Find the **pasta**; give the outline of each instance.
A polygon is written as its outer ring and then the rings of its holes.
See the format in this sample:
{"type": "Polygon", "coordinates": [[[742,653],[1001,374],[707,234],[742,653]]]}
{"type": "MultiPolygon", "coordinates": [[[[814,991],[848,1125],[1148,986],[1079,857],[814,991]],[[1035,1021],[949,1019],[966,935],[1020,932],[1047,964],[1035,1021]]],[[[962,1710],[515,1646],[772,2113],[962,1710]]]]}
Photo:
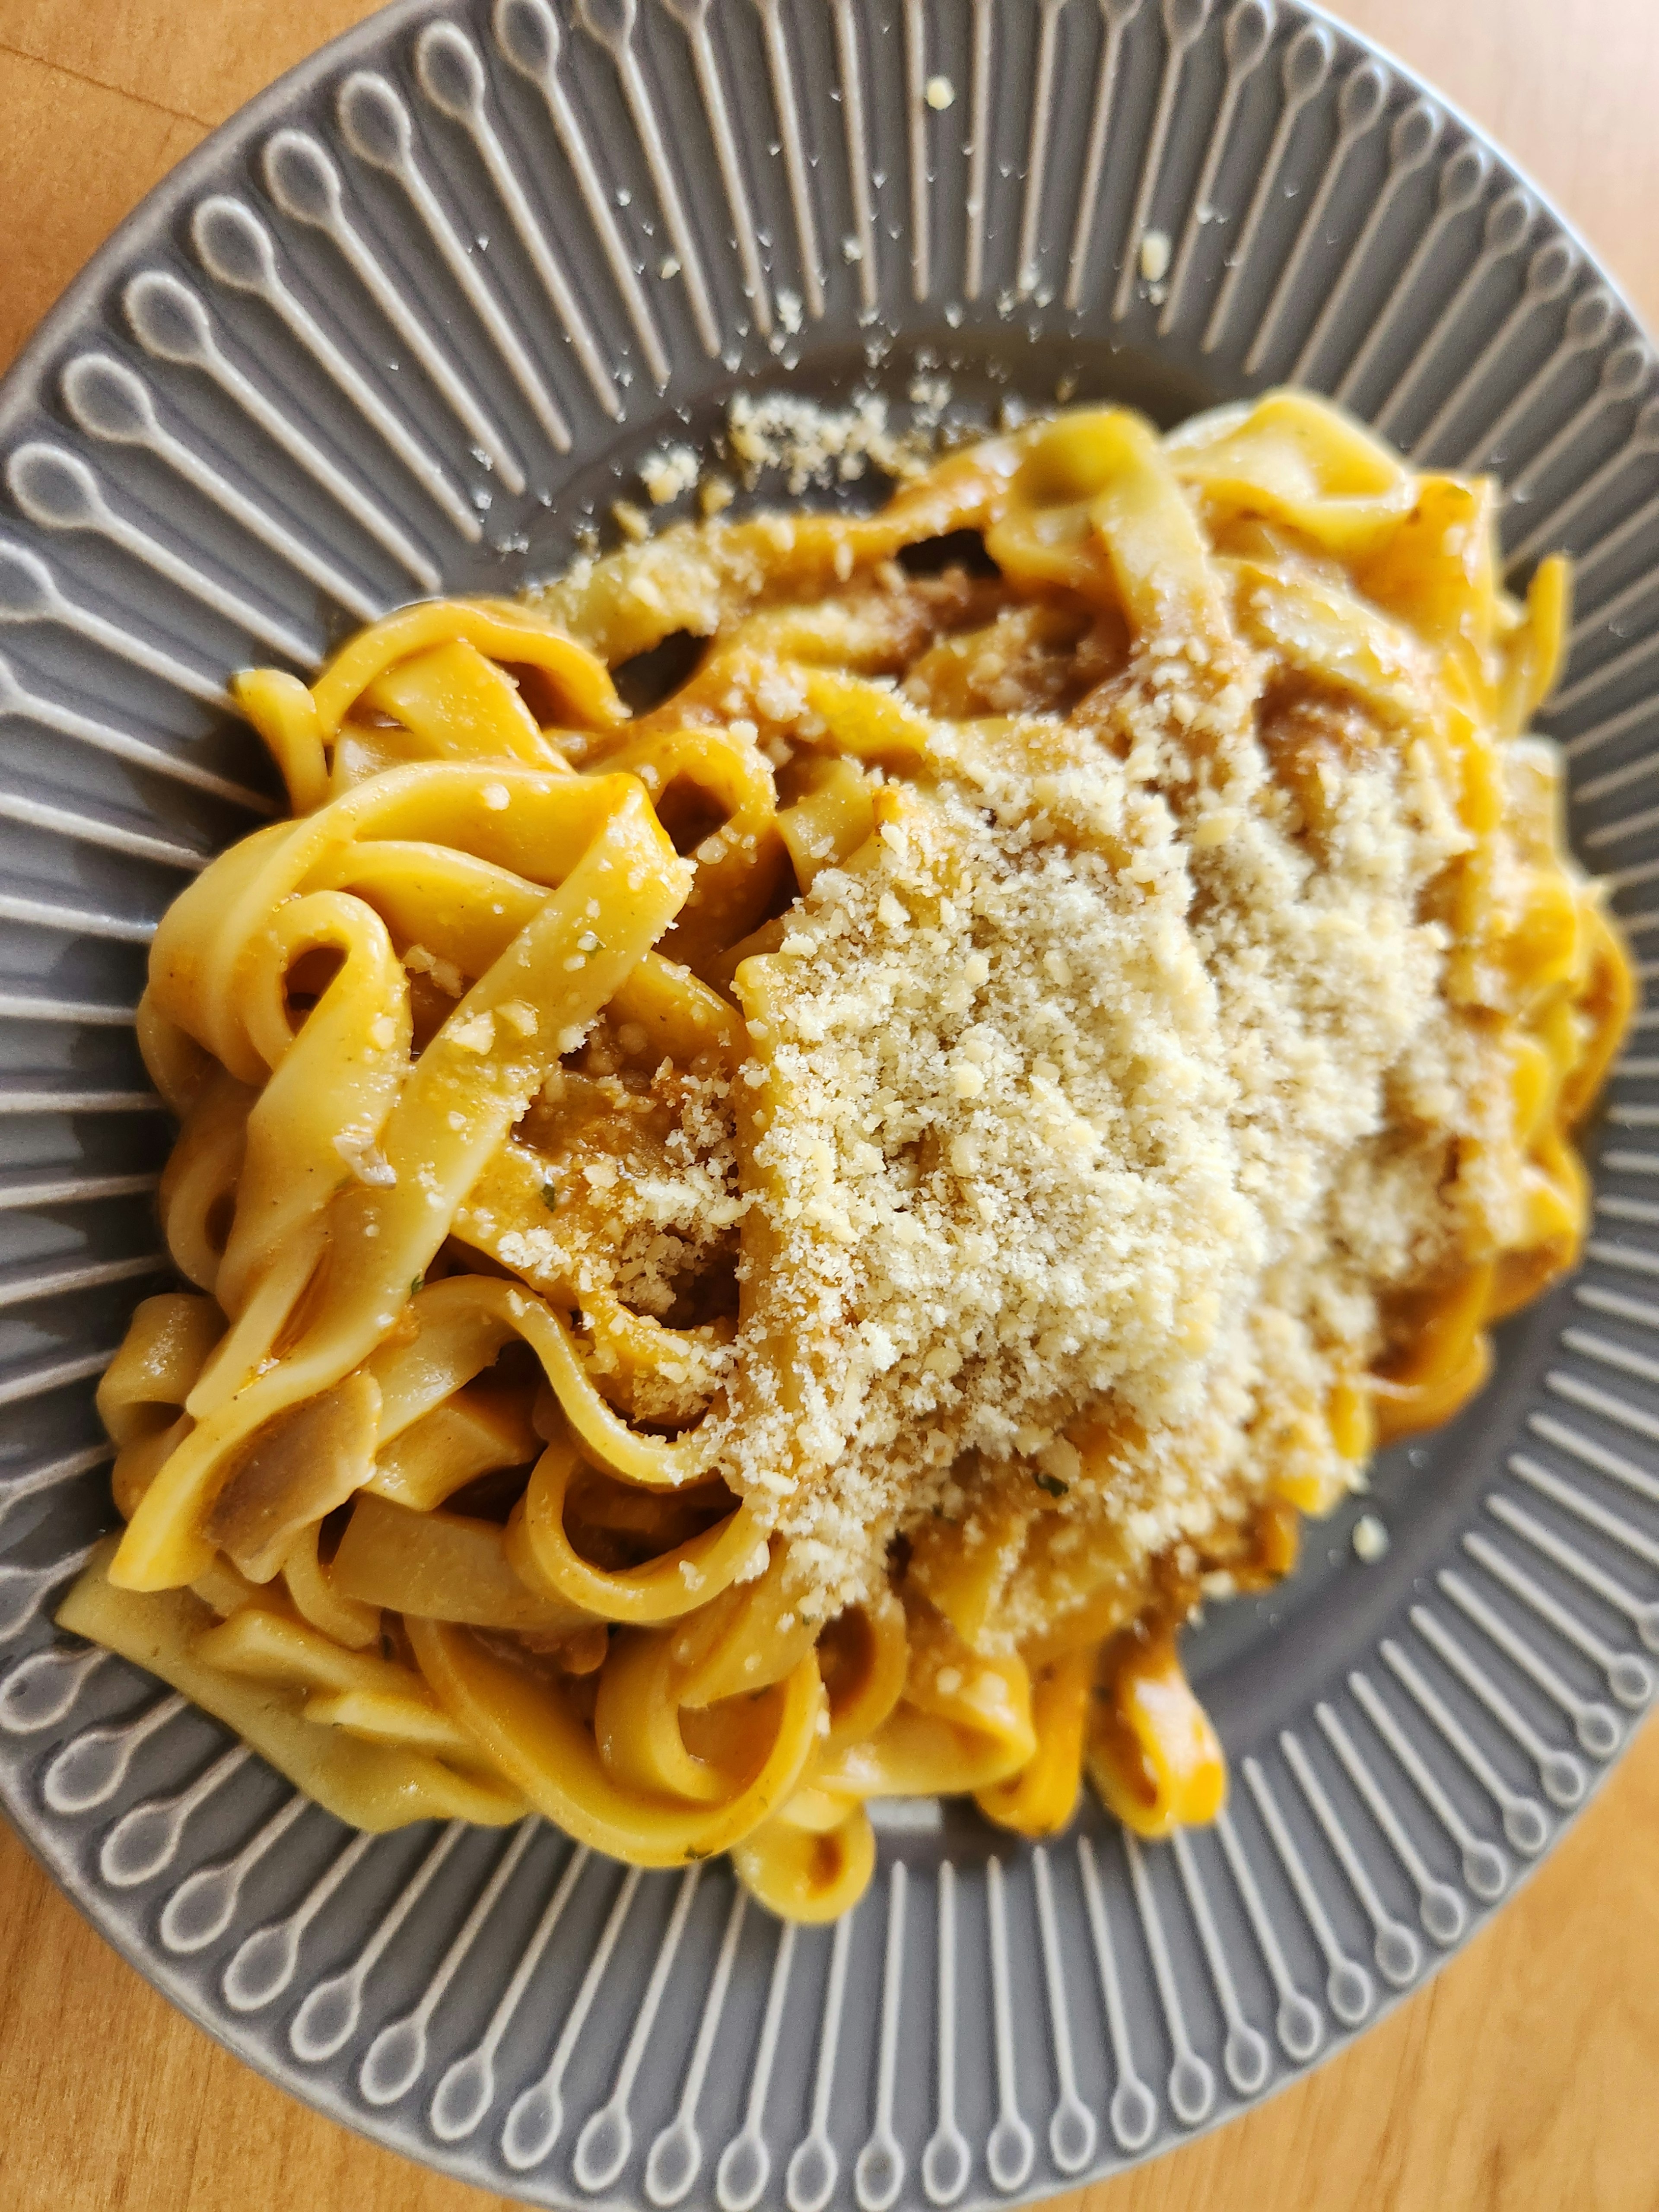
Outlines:
{"type": "Polygon", "coordinates": [[[1174,1641],[1194,1607],[1287,1572],[1298,1522],[1346,1492],[1376,1443],[1446,1419],[1485,1380],[1491,1326],[1573,1264],[1586,1207],[1573,1142],[1630,1013],[1631,974],[1596,890],[1565,854],[1552,750],[1524,733],[1560,657],[1567,578],[1546,561],[1522,607],[1498,588],[1492,485],[1416,472],[1327,404],[1279,392],[1159,435],[1121,409],[1072,411],[939,459],[872,515],[804,513],[677,526],[525,600],[414,605],[352,638],[310,689],[276,670],[242,675],[236,695],[282,769],[293,811],[218,858],[162,921],[139,1020],[146,1062],[181,1125],[161,1204],[184,1289],[145,1299],[100,1389],[124,1529],[94,1554],[58,1618],[164,1675],[349,1822],[545,1815],[594,1848],[652,1866],[731,1852],[742,1881],[781,1914],[828,1918],[855,1899],[872,1866],[872,1797],[971,1790],[989,1820],[1034,1837],[1066,1825],[1085,1771],[1113,1812],[1147,1837],[1214,1816],[1225,1770],[1174,1641]],[[678,657],[668,695],[630,716],[612,677],[634,688],[678,657]]]}

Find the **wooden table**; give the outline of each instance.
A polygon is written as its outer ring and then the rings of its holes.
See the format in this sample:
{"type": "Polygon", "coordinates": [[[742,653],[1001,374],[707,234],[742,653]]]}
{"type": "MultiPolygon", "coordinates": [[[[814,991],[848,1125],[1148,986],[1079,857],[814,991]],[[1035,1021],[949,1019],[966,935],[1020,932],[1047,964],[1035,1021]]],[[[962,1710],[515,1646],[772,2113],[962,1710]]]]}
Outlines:
{"type": "MultiPolygon", "coordinates": [[[[1234,2124],[1146,2170],[1063,2202],[1106,2212],[1635,2212],[1659,2206],[1659,1729],[1650,1729],[1569,1840],[1489,1931],[1431,1984],[1355,2049],[1234,2124]]],[[[482,2212],[491,2201],[372,2147],[272,2089],[187,2024],[108,1950],[0,1825],[0,2204],[8,2212],[482,2212]]],[[[0,362],[4,362],[108,229],[207,131],[294,61],[370,11],[360,0],[0,0],[0,362]]],[[[1488,126],[1567,210],[1659,328],[1659,49],[1651,0],[1349,0],[1348,12],[1488,126]]]]}

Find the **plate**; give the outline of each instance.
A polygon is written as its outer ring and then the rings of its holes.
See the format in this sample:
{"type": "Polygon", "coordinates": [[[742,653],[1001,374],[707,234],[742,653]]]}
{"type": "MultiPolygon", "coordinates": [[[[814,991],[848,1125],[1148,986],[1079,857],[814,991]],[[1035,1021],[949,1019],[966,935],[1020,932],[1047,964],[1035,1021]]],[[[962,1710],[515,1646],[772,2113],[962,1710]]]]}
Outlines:
{"type": "Polygon", "coordinates": [[[9,1816],[85,1912],[153,1983],[264,2074],[404,2154],[535,2204],[878,2211],[1018,2200],[1110,2172],[1231,2116],[1364,2028],[1482,1924],[1591,1795],[1654,1692],[1659,1614],[1659,1070],[1638,1027],[1591,1146],[1599,1215],[1582,1276],[1504,1328],[1496,1380],[1450,1428],[1379,1462],[1371,1495],[1310,1532],[1303,1570],[1267,1598],[1225,1608],[1188,1641],[1193,1670],[1232,1759],[1231,1807],[1212,1829],[1142,1848],[1091,1806],[1064,1838],[1032,1849],[931,1802],[887,1808],[870,1893],[832,1929],[791,1930],[744,1902],[723,1865],[644,1875],[587,1856],[543,1826],[354,1837],[151,1678],[53,1632],[53,1601],[111,1514],[91,1391],[135,1297],[164,1277],[151,1196],[168,1139],[131,1036],[148,936],[189,872],[272,805],[275,787],[222,688],[251,659],[308,669],[356,622],[434,589],[501,591],[555,569],[665,442],[708,446],[744,389],[981,421],[1069,394],[1132,399],[1163,420],[1291,378],[1336,394],[1421,461],[1501,467],[1512,576],[1557,544],[1577,552],[1582,608],[1553,724],[1567,742],[1578,849],[1612,876],[1640,957],[1659,910],[1659,405],[1650,351],[1620,296],[1537,193],[1447,105],[1316,10],[1245,0],[402,0],[284,79],[191,156],[109,243],[46,323],[0,398],[0,1785],[9,1816]],[[1392,1539],[1370,1565],[1350,1541],[1362,1505],[1392,1539]]]}

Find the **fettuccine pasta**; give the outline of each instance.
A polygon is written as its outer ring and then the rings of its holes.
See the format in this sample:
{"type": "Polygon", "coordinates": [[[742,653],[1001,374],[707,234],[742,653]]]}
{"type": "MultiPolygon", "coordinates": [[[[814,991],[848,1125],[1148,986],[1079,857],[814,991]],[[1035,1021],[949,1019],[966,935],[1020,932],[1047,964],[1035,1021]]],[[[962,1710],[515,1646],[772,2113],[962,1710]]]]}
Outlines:
{"type": "Polygon", "coordinates": [[[1072,1818],[1082,1776],[1142,1836],[1214,1816],[1224,1762],[1174,1642],[1194,1607],[1286,1573],[1298,1522],[1349,1492],[1376,1443],[1446,1419],[1486,1378],[1491,1326],[1574,1263],[1586,1209],[1573,1141],[1628,1018],[1631,975],[1599,896],[1565,854],[1553,751],[1525,733],[1561,654],[1566,574],[1546,561],[1522,607],[1498,588],[1492,485],[1417,472],[1328,405],[1282,392],[1159,435],[1124,410],[1076,410],[945,457],[872,515],[807,513],[678,525],[526,599],[414,605],[352,638],[311,688],[276,670],[242,675],[236,696],[282,768],[293,811],[216,860],[162,921],[139,1020],[146,1062],[181,1126],[161,1202],[183,1288],[144,1300],[100,1390],[124,1530],[95,1554],[58,1617],[165,1676],[351,1823],[544,1814],[593,1848],[648,1866],[732,1853],[743,1881],[781,1914],[828,1918],[855,1899],[872,1869],[871,1798],[970,1791],[991,1821],[1038,1837],[1072,1818]],[[623,706],[653,669],[681,679],[643,712],[623,706]]]}

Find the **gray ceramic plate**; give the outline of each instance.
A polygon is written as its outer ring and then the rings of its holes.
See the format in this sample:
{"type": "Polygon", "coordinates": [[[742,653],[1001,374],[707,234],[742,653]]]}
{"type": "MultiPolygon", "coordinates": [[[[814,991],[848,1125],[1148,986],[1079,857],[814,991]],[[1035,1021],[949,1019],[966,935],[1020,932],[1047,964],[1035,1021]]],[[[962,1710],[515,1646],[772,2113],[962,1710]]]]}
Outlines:
{"type": "Polygon", "coordinates": [[[1659,1600],[1659,1065],[1638,1030],[1596,1144],[1597,1232],[1582,1278],[1505,1328],[1497,1381],[1454,1426],[1376,1469],[1387,1559],[1358,1565],[1346,1513],[1312,1532],[1304,1570],[1269,1599],[1220,1612],[1189,1649],[1234,1762],[1231,1808],[1213,1830],[1142,1851],[1092,1809],[1049,1849],[1018,1850],[957,1808],[894,1808],[869,1896],[835,1929],[795,1933],[744,1907],[723,1866],[643,1876],[586,1856],[544,1827],[356,1838],[136,1669],[54,1637],[51,1605],[111,1510],[91,1390],[134,1298],[164,1276],[150,1196],[167,1139],[131,1032],[148,934],[191,868],[248,824],[270,781],[220,689],[229,670],[272,656],[303,671],[357,620],[437,587],[502,590],[554,568],[665,438],[708,445],[738,388],[886,396],[896,418],[940,377],[965,416],[1075,391],[1132,398],[1163,418],[1291,376],[1336,393],[1423,459],[1503,468],[1515,573],[1557,543],[1577,551],[1582,612],[1555,720],[1569,744],[1579,848],[1614,877],[1640,954],[1659,877],[1659,398],[1629,311],[1550,210],[1456,115],[1314,10],[1251,0],[403,0],[285,79],[194,155],[117,235],[49,319],[0,399],[0,1793],[20,1830],[110,1940],[194,2017],[269,2076],[404,2153],[538,2203],[939,2206],[1032,2196],[1118,2167],[1231,2114],[1360,2030],[1479,1927],[1591,1792],[1652,1694],[1659,1600]]]}

